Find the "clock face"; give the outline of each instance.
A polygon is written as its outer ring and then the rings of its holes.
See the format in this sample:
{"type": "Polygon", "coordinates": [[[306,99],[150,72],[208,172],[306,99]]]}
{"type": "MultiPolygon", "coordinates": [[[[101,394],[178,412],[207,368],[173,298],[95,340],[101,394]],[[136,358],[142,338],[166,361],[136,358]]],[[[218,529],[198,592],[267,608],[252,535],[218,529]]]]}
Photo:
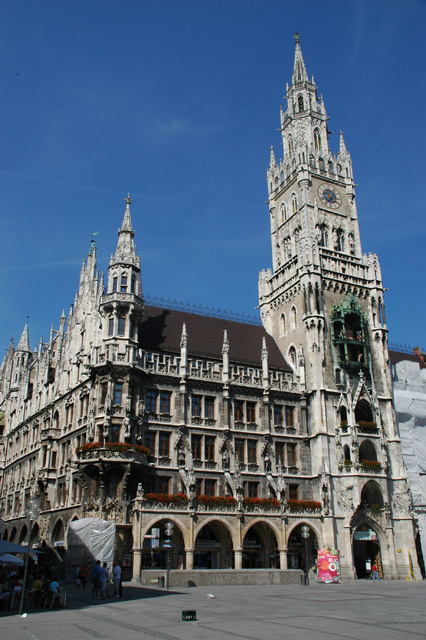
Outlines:
{"type": "Polygon", "coordinates": [[[321,200],[327,207],[335,209],[339,208],[342,202],[341,197],[339,193],[336,188],[331,185],[322,184],[318,190],[319,196],[321,200]]]}

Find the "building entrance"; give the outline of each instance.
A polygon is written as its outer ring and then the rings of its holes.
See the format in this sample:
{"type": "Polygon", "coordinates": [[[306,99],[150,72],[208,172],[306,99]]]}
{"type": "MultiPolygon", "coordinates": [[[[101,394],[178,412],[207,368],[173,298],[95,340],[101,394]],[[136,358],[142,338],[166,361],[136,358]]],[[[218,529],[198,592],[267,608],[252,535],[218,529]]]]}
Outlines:
{"type": "Polygon", "coordinates": [[[371,529],[365,526],[357,529],[354,534],[353,547],[354,562],[356,573],[358,579],[369,579],[371,576],[371,569],[373,564],[377,565],[379,577],[383,579],[383,569],[380,545],[375,532],[371,529]]]}

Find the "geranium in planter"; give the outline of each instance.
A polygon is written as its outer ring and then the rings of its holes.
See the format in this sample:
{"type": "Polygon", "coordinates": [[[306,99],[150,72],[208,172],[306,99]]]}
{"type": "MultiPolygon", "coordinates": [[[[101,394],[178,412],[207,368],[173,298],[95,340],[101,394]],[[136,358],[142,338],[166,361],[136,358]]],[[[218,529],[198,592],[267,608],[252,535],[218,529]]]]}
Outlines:
{"type": "Polygon", "coordinates": [[[201,504],[221,506],[231,506],[235,505],[236,501],[232,496],[208,496],[203,494],[197,497],[197,502],[201,504]]]}
{"type": "Polygon", "coordinates": [[[180,503],[187,503],[189,499],[187,495],[183,493],[175,494],[168,494],[160,493],[162,494],[153,493],[149,493],[145,495],[145,500],[148,502],[155,502],[163,504],[180,503]]]}
{"type": "Polygon", "coordinates": [[[293,512],[297,512],[312,511],[312,512],[321,510],[321,503],[317,501],[309,500],[293,500],[291,499],[287,501],[288,508],[293,512]]]}

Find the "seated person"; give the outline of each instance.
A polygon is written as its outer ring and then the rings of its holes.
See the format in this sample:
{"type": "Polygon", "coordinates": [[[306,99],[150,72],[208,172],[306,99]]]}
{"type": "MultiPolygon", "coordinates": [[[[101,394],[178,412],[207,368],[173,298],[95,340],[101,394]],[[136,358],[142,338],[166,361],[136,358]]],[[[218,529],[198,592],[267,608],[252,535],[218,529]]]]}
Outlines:
{"type": "Polygon", "coordinates": [[[54,575],[49,585],[49,590],[56,594],[57,593],[60,591],[60,587],[59,582],[58,582],[56,577],[54,575]]]}

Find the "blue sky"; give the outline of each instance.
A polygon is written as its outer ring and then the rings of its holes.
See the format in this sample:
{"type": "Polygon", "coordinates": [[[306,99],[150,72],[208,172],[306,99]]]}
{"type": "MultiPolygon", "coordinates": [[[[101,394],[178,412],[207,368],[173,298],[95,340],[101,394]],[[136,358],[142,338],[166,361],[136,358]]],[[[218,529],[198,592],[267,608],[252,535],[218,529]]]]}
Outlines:
{"type": "Polygon", "coordinates": [[[144,293],[256,315],[258,271],[271,265],[266,173],[271,143],[282,158],[279,133],[279,108],[292,74],[295,30],[299,32],[308,74],[314,76],[330,117],[332,151],[337,151],[340,128],[353,159],[363,252],[379,253],[385,287],[390,342],[426,346],[424,334],[425,298],[424,242],[425,234],[425,46],[426,2],[413,0],[324,1],[244,0],[3,0],[0,6],[0,93],[1,293],[0,339],[5,350],[12,335],[18,341],[28,313],[31,345],[34,349],[42,334],[47,341],[52,321],[57,329],[60,315],[74,300],[82,258],[89,252],[92,231],[96,231],[99,271],[106,271],[110,254],[114,251],[128,191],[133,198],[132,219],[142,266],[144,293]]]}

